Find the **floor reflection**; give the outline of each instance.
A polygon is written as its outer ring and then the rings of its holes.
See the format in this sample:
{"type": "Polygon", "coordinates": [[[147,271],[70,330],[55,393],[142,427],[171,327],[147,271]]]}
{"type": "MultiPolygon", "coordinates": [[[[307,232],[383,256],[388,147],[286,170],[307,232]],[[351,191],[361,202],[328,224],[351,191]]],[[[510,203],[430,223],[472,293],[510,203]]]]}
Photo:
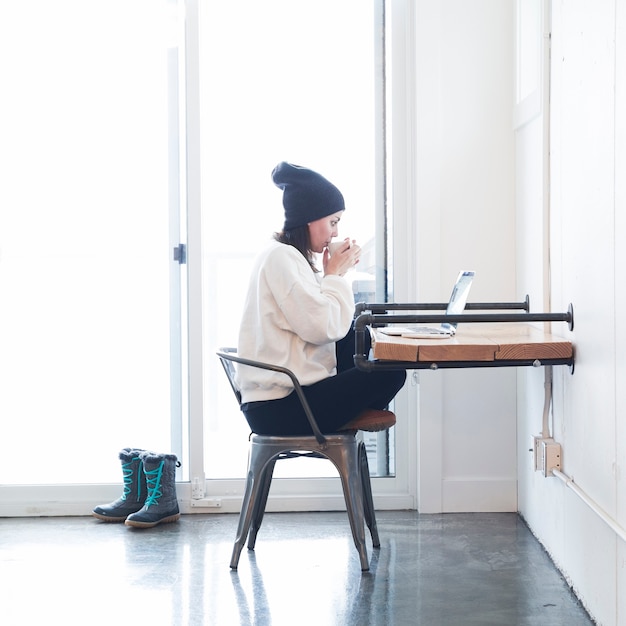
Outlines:
{"type": "Polygon", "coordinates": [[[415,512],[378,512],[381,549],[373,549],[369,541],[370,572],[362,572],[345,513],[267,514],[254,551],[243,550],[237,572],[228,568],[238,519],[236,515],[186,515],[179,522],[150,529],[134,529],[118,524],[103,523],[91,518],[46,518],[0,519],[0,603],[3,624],[62,623],[66,626],[108,626],[116,622],[173,626],[271,625],[384,626],[400,624],[498,624],[587,625],[592,623],[536,540],[516,514],[420,515],[415,512]]]}

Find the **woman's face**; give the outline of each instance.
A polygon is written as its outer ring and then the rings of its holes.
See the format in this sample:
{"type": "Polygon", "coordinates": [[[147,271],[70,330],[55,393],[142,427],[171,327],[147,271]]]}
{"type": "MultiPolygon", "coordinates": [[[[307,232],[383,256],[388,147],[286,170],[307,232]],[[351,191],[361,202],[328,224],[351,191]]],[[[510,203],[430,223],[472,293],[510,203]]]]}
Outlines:
{"type": "Polygon", "coordinates": [[[315,221],[308,224],[309,234],[312,252],[321,253],[326,248],[333,238],[338,236],[338,224],[344,211],[340,211],[315,221]]]}

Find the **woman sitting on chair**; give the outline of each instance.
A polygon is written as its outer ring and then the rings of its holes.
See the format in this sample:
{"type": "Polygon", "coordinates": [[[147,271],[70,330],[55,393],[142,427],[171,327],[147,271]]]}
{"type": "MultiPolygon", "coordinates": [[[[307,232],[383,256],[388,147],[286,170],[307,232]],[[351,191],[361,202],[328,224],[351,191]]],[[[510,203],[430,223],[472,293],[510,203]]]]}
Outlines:
{"type": "MultiPolygon", "coordinates": [[[[282,162],[272,172],[273,182],[282,190],[285,219],[283,229],[257,259],[251,276],[239,334],[238,351],[240,357],[269,363],[290,369],[297,377],[322,433],[330,433],[345,430],[383,430],[395,424],[395,416],[385,408],[405,383],[406,371],[361,372],[353,365],[354,333],[352,326],[355,306],[351,287],[343,275],[359,262],[361,249],[355,242],[347,239],[330,255],[329,244],[338,234],[338,225],[345,208],[343,195],[335,186],[318,173],[303,167],[282,162]],[[315,253],[322,254],[323,272],[315,266],[315,253]]],[[[237,379],[242,395],[242,409],[252,431],[258,434],[285,436],[311,435],[311,428],[288,377],[280,373],[239,365],[237,379]]]]}

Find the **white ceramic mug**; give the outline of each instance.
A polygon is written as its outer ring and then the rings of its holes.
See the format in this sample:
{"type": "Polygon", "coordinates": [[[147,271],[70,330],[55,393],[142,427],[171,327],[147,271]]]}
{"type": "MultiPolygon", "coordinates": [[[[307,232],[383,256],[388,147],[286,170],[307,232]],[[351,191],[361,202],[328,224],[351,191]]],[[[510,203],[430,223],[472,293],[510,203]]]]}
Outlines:
{"type": "Polygon", "coordinates": [[[351,240],[348,241],[344,240],[332,242],[328,245],[329,252],[331,256],[339,250],[345,248],[347,243],[350,248],[352,244],[351,240]]]}

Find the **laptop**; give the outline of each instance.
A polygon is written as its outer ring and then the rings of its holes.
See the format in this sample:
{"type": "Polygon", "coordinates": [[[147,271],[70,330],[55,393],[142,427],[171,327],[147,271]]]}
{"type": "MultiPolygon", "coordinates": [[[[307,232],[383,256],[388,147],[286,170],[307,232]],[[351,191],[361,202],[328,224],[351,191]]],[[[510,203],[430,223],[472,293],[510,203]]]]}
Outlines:
{"type": "MultiPolygon", "coordinates": [[[[432,326],[412,325],[400,326],[394,325],[379,329],[379,331],[388,335],[399,336],[411,338],[436,339],[443,339],[452,337],[456,332],[456,324],[444,322],[438,326],[432,326]]],[[[462,313],[465,308],[475,272],[466,270],[460,272],[454,285],[446,311],[446,315],[457,315],[462,313]]]]}

